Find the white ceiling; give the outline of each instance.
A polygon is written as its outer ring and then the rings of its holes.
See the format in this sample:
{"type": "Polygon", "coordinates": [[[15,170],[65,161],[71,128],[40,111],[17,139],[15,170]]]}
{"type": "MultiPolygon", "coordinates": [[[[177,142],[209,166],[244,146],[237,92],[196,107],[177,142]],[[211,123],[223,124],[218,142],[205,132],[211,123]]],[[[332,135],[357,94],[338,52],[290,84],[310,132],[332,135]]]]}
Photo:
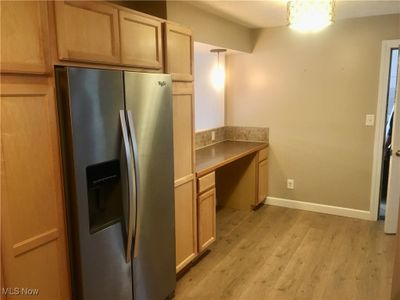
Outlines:
{"type": "MultiPolygon", "coordinates": [[[[243,0],[239,1],[235,0],[199,0],[191,2],[196,6],[232,21],[250,28],[262,28],[267,27],[282,26],[287,24],[287,0],[243,0]]],[[[376,1],[366,0],[361,1],[351,0],[336,0],[336,19],[343,19],[377,15],[400,13],[400,0],[394,1],[388,1],[380,0],[376,1]]]]}

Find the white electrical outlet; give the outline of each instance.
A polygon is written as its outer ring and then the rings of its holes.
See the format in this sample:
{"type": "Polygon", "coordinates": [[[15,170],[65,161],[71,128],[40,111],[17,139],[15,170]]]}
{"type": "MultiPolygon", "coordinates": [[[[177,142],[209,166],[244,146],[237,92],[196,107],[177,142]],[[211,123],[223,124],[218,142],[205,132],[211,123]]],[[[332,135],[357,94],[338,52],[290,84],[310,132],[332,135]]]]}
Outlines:
{"type": "Polygon", "coordinates": [[[287,179],[287,188],[290,189],[294,189],[294,179],[287,179]]]}
{"type": "Polygon", "coordinates": [[[211,140],[214,141],[215,141],[215,131],[211,131],[211,140]]]}
{"type": "Polygon", "coordinates": [[[367,114],[366,116],[365,125],[368,126],[374,126],[375,116],[374,114],[367,114]]]}

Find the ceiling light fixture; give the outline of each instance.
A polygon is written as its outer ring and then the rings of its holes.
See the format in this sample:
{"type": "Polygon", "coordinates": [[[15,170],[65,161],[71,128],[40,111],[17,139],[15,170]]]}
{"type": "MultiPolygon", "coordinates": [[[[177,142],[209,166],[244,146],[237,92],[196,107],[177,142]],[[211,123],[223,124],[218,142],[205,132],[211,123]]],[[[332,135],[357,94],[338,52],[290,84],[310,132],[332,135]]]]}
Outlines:
{"type": "Polygon", "coordinates": [[[217,55],[218,59],[217,64],[214,68],[212,72],[212,83],[214,87],[218,90],[221,90],[225,85],[225,73],[224,66],[222,65],[220,65],[220,58],[219,60],[220,53],[222,53],[226,52],[226,49],[211,49],[210,52],[213,53],[217,53],[217,55]]]}
{"type": "Polygon", "coordinates": [[[287,3],[288,19],[289,27],[302,32],[315,32],[320,30],[330,25],[334,21],[335,5],[334,0],[292,0],[287,3]]]}

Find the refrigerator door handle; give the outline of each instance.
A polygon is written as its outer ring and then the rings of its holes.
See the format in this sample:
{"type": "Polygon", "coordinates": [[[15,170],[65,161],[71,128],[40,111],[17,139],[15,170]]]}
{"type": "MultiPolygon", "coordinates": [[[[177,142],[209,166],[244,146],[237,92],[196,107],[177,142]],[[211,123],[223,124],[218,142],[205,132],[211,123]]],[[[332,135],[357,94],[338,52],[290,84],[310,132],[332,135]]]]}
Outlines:
{"type": "Polygon", "coordinates": [[[126,119],[124,110],[120,110],[120,119],[126,157],[127,164],[128,178],[128,198],[129,196],[128,205],[128,216],[126,222],[127,226],[126,249],[126,260],[128,264],[132,258],[132,247],[133,235],[136,225],[136,202],[136,185],[136,181],[133,177],[134,164],[132,158],[131,146],[129,142],[129,138],[126,119]]]}
{"type": "Polygon", "coordinates": [[[132,143],[133,155],[134,172],[135,178],[136,193],[135,195],[136,197],[135,201],[136,209],[135,208],[136,213],[135,220],[134,247],[133,254],[135,259],[138,255],[138,250],[140,230],[140,220],[139,222],[140,212],[138,207],[138,203],[140,199],[139,182],[139,175],[137,170],[139,170],[138,163],[138,150],[134,124],[132,114],[129,109],[127,112],[130,134],[132,143]]]}

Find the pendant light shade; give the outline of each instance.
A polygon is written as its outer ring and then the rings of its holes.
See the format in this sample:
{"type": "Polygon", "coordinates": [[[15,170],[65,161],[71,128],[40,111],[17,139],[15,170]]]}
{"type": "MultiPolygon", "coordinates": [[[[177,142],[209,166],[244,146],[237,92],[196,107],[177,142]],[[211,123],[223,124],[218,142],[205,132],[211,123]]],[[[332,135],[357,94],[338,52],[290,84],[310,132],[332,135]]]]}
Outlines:
{"type": "Polygon", "coordinates": [[[330,25],[334,21],[335,5],[334,0],[293,0],[288,2],[287,6],[289,27],[302,32],[315,32],[320,30],[330,25]]]}
{"type": "Polygon", "coordinates": [[[220,64],[220,60],[219,57],[220,53],[222,53],[226,52],[226,49],[213,49],[209,51],[212,53],[217,53],[217,63],[214,67],[212,71],[212,83],[215,89],[220,91],[224,88],[225,84],[225,73],[224,66],[220,64]]]}

